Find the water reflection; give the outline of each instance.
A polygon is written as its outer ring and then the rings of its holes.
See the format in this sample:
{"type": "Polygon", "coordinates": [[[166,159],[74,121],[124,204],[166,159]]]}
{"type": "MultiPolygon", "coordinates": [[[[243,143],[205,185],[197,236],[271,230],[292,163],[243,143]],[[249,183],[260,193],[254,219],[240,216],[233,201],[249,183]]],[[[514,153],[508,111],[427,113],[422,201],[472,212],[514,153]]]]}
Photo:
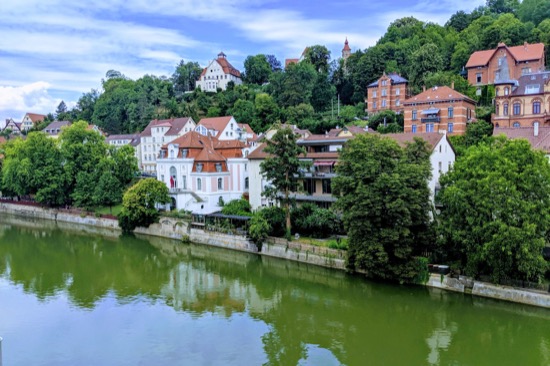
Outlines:
{"type": "MultiPolygon", "coordinates": [[[[117,233],[107,230],[95,232],[90,228],[57,225],[53,223],[0,217],[0,276],[44,302],[65,294],[74,307],[92,312],[103,306],[106,299],[113,298],[121,307],[128,303],[151,304],[163,303],[181,317],[189,316],[205,325],[212,316],[233,323],[244,317],[262,325],[262,334],[258,339],[264,357],[260,363],[272,365],[365,364],[403,365],[490,364],[515,365],[520,364],[547,365],[550,358],[550,311],[497,302],[417,287],[400,287],[369,282],[338,272],[316,267],[198,245],[187,245],[159,238],[131,237],[117,238],[117,233]],[[528,349],[532,352],[513,352],[518,349],[528,349]]],[[[242,359],[226,360],[226,364],[242,364],[248,354],[242,354],[242,359]]],[[[173,330],[175,339],[181,338],[178,328],[173,330]]],[[[254,334],[250,329],[245,334],[254,334]]]]}

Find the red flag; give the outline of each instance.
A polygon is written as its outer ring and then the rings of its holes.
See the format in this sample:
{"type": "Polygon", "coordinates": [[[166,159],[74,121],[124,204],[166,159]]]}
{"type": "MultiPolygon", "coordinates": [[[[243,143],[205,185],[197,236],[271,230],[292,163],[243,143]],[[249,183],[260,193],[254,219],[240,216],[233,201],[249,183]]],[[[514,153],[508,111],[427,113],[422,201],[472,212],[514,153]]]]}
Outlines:
{"type": "Polygon", "coordinates": [[[171,175],[170,177],[170,187],[173,188],[174,188],[174,184],[175,182],[173,177],[171,175]]]}

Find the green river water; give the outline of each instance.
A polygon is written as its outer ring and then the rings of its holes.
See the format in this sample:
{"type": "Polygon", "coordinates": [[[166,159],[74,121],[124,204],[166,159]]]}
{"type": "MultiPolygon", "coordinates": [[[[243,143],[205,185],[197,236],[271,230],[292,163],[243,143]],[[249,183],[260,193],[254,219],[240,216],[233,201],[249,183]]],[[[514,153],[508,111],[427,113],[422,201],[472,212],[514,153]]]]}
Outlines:
{"type": "Polygon", "coordinates": [[[550,310],[508,303],[419,287],[377,283],[334,270],[199,245],[187,245],[171,240],[147,237],[118,237],[112,232],[81,226],[0,216],[0,333],[4,365],[376,365],[550,365],[550,310]]]}

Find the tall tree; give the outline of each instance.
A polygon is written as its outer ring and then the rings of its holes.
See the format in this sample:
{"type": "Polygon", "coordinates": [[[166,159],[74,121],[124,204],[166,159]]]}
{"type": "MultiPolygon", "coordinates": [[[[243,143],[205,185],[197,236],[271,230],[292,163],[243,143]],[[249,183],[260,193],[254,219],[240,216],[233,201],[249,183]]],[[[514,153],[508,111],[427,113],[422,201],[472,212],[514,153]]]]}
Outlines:
{"type": "Polygon", "coordinates": [[[497,283],[509,279],[529,280],[536,281],[541,280],[549,266],[542,257],[542,250],[548,242],[550,223],[550,166],[543,152],[532,150],[528,141],[522,139],[508,140],[502,136],[495,140],[470,147],[462,158],[456,161],[452,170],[441,178],[441,190],[438,197],[444,208],[441,212],[439,228],[443,243],[442,252],[447,254],[449,260],[460,260],[466,273],[471,276],[488,275],[497,283]]]}
{"type": "Polygon", "coordinates": [[[273,55],[266,55],[266,59],[269,64],[271,68],[272,72],[278,72],[282,70],[281,62],[273,55]]]}
{"type": "Polygon", "coordinates": [[[315,70],[322,73],[328,73],[329,69],[330,57],[330,52],[325,46],[319,45],[313,45],[315,46],[310,46],[306,48],[304,56],[304,61],[309,63],[314,66],[315,70]]]}
{"type": "Polygon", "coordinates": [[[419,269],[415,257],[421,253],[433,239],[430,222],[431,203],[428,182],[431,175],[430,150],[425,141],[418,138],[403,149],[394,140],[371,134],[362,134],[349,141],[342,151],[337,169],[338,176],[333,180],[333,193],[338,199],[336,206],[343,214],[343,220],[349,236],[348,266],[353,269],[366,270],[372,277],[408,282],[412,281],[419,269]]]}
{"type": "Polygon", "coordinates": [[[261,85],[269,80],[269,77],[272,72],[272,68],[268,62],[266,56],[262,54],[260,54],[253,56],[249,56],[245,59],[244,64],[245,70],[244,81],[251,84],[257,84],[261,85]]]}
{"type": "Polygon", "coordinates": [[[177,95],[181,95],[182,93],[191,91],[195,89],[196,83],[200,76],[202,69],[197,62],[187,62],[187,63],[183,60],[181,60],[172,76],[172,80],[176,94],[177,95]]]}
{"type": "Polygon", "coordinates": [[[279,128],[273,136],[271,140],[267,140],[264,150],[268,155],[260,165],[261,174],[270,182],[270,186],[265,188],[264,195],[280,202],[285,210],[287,237],[290,235],[291,228],[290,211],[290,207],[293,200],[290,195],[292,191],[296,193],[298,180],[301,175],[301,171],[308,166],[308,163],[299,160],[301,154],[305,156],[306,152],[304,148],[297,145],[297,139],[295,133],[288,127],[284,128],[279,128]]]}
{"type": "Polygon", "coordinates": [[[65,120],[67,116],[67,107],[64,101],[61,101],[58,106],[55,113],[55,116],[57,120],[65,120]]]}

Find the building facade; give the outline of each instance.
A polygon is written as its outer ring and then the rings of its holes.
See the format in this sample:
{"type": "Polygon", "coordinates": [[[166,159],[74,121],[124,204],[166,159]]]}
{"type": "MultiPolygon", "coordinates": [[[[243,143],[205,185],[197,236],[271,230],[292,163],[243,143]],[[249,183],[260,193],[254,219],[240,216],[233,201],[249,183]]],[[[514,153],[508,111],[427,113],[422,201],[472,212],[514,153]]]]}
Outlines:
{"type": "Polygon", "coordinates": [[[511,80],[499,82],[495,84],[495,112],[492,116],[492,122],[495,128],[506,127],[512,128],[527,127],[532,128],[535,124],[539,126],[550,126],[550,71],[523,75],[517,80],[511,80]]]}
{"type": "Polygon", "coordinates": [[[63,128],[71,125],[71,122],[67,121],[54,121],[49,124],[44,130],[44,131],[49,137],[54,138],[58,138],[63,128]]]}
{"type": "Polygon", "coordinates": [[[401,113],[403,110],[403,102],[409,97],[408,90],[408,80],[397,74],[390,74],[386,75],[385,72],[378,80],[368,85],[367,96],[365,107],[369,115],[372,114],[387,110],[391,110],[397,113],[401,113]]]}
{"type": "Polygon", "coordinates": [[[517,80],[523,75],[545,70],[545,58],[544,43],[531,44],[525,43],[519,46],[509,47],[503,43],[499,43],[496,49],[474,52],[470,57],[465,67],[468,74],[468,80],[470,84],[476,86],[491,85],[503,80],[517,80]]]}
{"type": "Polygon", "coordinates": [[[248,124],[237,123],[233,116],[224,116],[220,117],[204,118],[199,121],[194,130],[199,133],[204,135],[208,134],[220,140],[239,140],[244,142],[253,139],[257,136],[248,124]]]}
{"type": "Polygon", "coordinates": [[[152,120],[140,135],[140,142],[138,151],[140,152],[141,158],[137,159],[142,163],[139,167],[141,171],[152,174],[156,174],[157,170],[157,166],[156,161],[162,146],[169,142],[186,133],[195,129],[196,125],[191,117],[178,118],[161,120],[152,120]]]}
{"type": "Polygon", "coordinates": [[[475,101],[449,87],[445,86],[438,87],[436,86],[410,98],[404,102],[404,133],[429,133],[433,132],[446,133],[453,135],[463,135],[466,131],[466,127],[468,123],[475,120],[475,111],[476,105],[475,101]]]}
{"type": "Polygon", "coordinates": [[[27,131],[29,130],[36,125],[44,121],[47,115],[43,115],[34,113],[27,113],[23,118],[21,122],[21,131],[27,131]]]}
{"type": "Polygon", "coordinates": [[[226,90],[228,84],[231,80],[234,84],[238,85],[242,84],[241,73],[229,63],[224,53],[220,52],[217,58],[211,61],[208,66],[204,68],[196,84],[197,88],[199,85],[202,91],[217,92],[217,89],[226,90]]]}
{"type": "Polygon", "coordinates": [[[245,157],[246,144],[238,140],[220,140],[210,134],[202,134],[195,131],[191,131],[162,146],[157,161],[157,179],[165,183],[169,189],[172,200],[172,207],[179,210],[183,209],[198,214],[208,214],[222,210],[219,203],[239,199],[248,192],[249,187],[248,174],[248,161],[245,157]]]}

